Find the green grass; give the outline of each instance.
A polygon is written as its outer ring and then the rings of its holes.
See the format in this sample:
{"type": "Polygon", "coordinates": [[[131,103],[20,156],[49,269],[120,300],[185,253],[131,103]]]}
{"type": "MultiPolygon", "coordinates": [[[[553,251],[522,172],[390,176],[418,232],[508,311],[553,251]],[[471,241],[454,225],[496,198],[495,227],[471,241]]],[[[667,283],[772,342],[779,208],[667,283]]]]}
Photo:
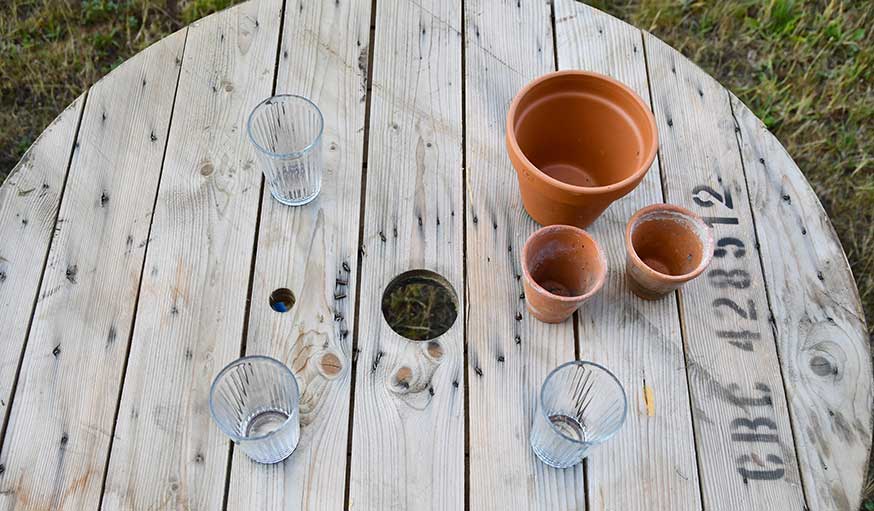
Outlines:
{"type": "MultiPolygon", "coordinates": [[[[874,1],[772,0],[671,1],[665,0],[626,1],[598,0],[590,3],[652,33],[685,54],[732,91],[762,119],[788,150],[815,190],[830,217],[850,262],[868,320],[869,333],[874,341],[874,1]]],[[[862,510],[874,511],[874,466],[870,466],[862,510]]]]}
{"type": "Polygon", "coordinates": [[[436,338],[448,330],[456,322],[458,311],[457,299],[448,284],[423,275],[414,275],[391,283],[385,291],[381,305],[382,312],[386,321],[396,333],[408,339],[417,340],[427,340],[436,338]]]}
{"type": "Polygon", "coordinates": [[[594,5],[653,33],[689,57],[736,94],[763,120],[785,146],[812,185],[832,220],[850,262],[869,322],[869,332],[874,334],[874,1],[731,0],[727,1],[630,1],[598,0],[594,5]]]}
{"type": "MultiPolygon", "coordinates": [[[[749,0],[698,1],[690,0],[655,0],[633,1],[597,0],[591,3],[637,26],[647,29],[691,58],[741,98],[767,124],[788,149],[816,191],[831,218],[850,261],[869,322],[869,330],[874,334],[874,0],[857,1],[749,0]]],[[[194,20],[240,0],[5,0],[0,16],[0,150],[0,181],[7,174],[46,125],[90,84],[135,53],[194,20]]],[[[874,500],[867,500],[862,509],[874,511],[874,500]]],[[[874,498],[874,488],[866,494],[874,498]]]]}
{"type": "Polygon", "coordinates": [[[170,33],[205,15],[238,2],[231,0],[2,0],[0,11],[0,134],[0,182],[48,123],[91,84],[131,56],[170,33]]]}

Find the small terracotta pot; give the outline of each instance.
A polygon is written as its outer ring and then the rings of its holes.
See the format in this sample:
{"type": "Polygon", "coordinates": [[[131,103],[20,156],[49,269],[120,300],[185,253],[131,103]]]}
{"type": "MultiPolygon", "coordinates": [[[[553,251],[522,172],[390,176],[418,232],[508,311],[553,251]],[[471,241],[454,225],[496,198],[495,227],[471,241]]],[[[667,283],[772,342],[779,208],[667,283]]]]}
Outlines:
{"type": "Polygon", "coordinates": [[[650,109],[634,91],[612,78],[594,73],[572,70],[551,73],[537,78],[522,89],[512,101],[507,117],[506,142],[510,159],[516,170],[524,207],[532,218],[542,225],[565,224],[583,228],[589,225],[614,201],[629,193],[640,183],[652,164],[658,147],[656,124],[650,109]]]}
{"type": "Polygon", "coordinates": [[[554,225],[539,229],[528,238],[522,250],[521,262],[524,278],[525,299],[529,310],[537,319],[549,323],[559,323],[571,316],[575,310],[601,289],[605,281],[607,265],[605,256],[596,241],[582,229],[566,225],[554,225]]]}
{"type": "Polygon", "coordinates": [[[711,262],[714,250],[712,230],[699,216],[686,209],[671,204],[656,204],[641,209],[632,216],[627,225],[625,237],[627,253],[626,272],[629,287],[634,293],[644,299],[655,300],[673,291],[702,273],[711,262]]]}

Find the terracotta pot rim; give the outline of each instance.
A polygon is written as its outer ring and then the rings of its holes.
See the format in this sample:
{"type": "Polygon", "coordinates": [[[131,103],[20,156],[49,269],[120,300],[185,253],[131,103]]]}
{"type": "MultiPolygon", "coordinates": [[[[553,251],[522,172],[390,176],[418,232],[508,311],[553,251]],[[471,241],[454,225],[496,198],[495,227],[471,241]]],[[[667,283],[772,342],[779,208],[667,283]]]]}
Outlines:
{"type": "Polygon", "coordinates": [[[660,203],[647,206],[637,211],[629,220],[626,226],[625,239],[627,254],[642,268],[650,272],[659,278],[672,283],[684,283],[697,277],[708,267],[712,259],[714,250],[714,240],[712,228],[706,224],[700,216],[690,210],[676,205],[664,203],[660,203]],[[707,237],[702,240],[702,258],[698,266],[692,271],[679,275],[671,275],[660,272],[645,264],[637,254],[633,247],[631,237],[632,226],[643,217],[655,212],[671,212],[679,214],[691,222],[701,225],[707,237]]]}
{"type": "Polygon", "coordinates": [[[585,230],[569,225],[557,224],[548,226],[542,227],[530,235],[523,246],[522,253],[522,269],[524,277],[534,289],[552,299],[562,302],[572,304],[578,302],[582,299],[588,299],[599,291],[605,285],[607,269],[607,263],[605,255],[601,247],[585,230]],[[550,292],[541,286],[530,274],[528,267],[528,253],[531,241],[535,239],[551,232],[560,231],[572,231],[576,235],[584,238],[589,242],[593,244],[596,250],[600,264],[600,269],[596,275],[596,281],[589,291],[581,295],[567,296],[557,295],[550,292]]]}
{"type": "Polygon", "coordinates": [[[572,193],[588,195],[602,194],[635,186],[645,175],[652,165],[658,151],[657,128],[654,116],[649,106],[640,97],[636,92],[626,85],[608,76],[593,72],[578,70],[562,70],[548,73],[537,78],[525,85],[516,95],[510,105],[506,119],[506,137],[512,151],[517,154],[526,167],[536,176],[550,185],[572,193]],[[573,185],[556,179],[546,174],[530,161],[519,146],[515,134],[514,118],[519,104],[524,96],[535,87],[546,81],[563,76],[579,76],[592,78],[604,81],[621,90],[645,112],[651,131],[657,139],[647,154],[643,164],[629,176],[617,182],[602,186],[589,187],[573,185]]]}

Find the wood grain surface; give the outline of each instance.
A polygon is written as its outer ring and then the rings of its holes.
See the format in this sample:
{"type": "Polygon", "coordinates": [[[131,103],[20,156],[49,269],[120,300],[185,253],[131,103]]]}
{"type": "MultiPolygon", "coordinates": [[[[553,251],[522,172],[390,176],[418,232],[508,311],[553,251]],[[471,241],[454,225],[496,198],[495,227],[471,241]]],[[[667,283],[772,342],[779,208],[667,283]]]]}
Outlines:
{"type": "Polygon", "coordinates": [[[286,4],[276,92],[309,96],[321,109],[325,123],[321,149],[324,159],[324,175],[320,196],[306,207],[291,208],[274,201],[265,185],[252,289],[246,354],[266,354],[285,362],[295,372],[301,391],[301,440],[293,456],[283,464],[271,466],[255,464],[239,451],[234,452],[228,509],[338,510],[344,506],[353,357],[354,299],[358,281],[357,257],[369,42],[370,2],[325,3],[318,7],[304,0],[286,4]],[[297,300],[289,313],[278,313],[269,307],[269,297],[276,288],[288,288],[297,300]]]}
{"type": "MultiPolygon", "coordinates": [[[[625,229],[627,221],[640,208],[663,201],[658,157],[636,191],[614,203],[588,230],[605,251],[609,270],[605,288],[579,311],[579,357],[603,364],[617,375],[624,386],[629,402],[628,417],[621,433],[593,453],[587,460],[589,503],[592,509],[701,510],[698,471],[685,366],[685,357],[676,297],[672,294],[658,301],[645,301],[633,295],[626,284],[625,269],[626,254],[625,229]]],[[[556,30],[559,68],[594,71],[614,77],[633,89],[646,103],[650,103],[642,36],[639,30],[597,10],[571,0],[556,0],[556,30]]]]}
{"type": "Polygon", "coordinates": [[[732,95],[732,106],[739,129],[737,135],[745,168],[751,206],[756,226],[782,370],[794,428],[805,492],[811,509],[855,511],[860,508],[872,431],[872,395],[871,358],[867,330],[852,274],[829,219],[803,175],[782,146],[745,105],[732,95]]]}
{"type": "Polygon", "coordinates": [[[577,2],[486,0],[254,0],[197,22],[130,59],[78,99],[40,137],[0,190],[0,410],[5,418],[0,455],[0,509],[350,509],[354,510],[507,509],[858,510],[872,434],[872,368],[863,313],[846,257],[815,194],[782,146],[741,102],[679,53],[652,36],[577,2]],[[525,238],[538,227],[524,212],[504,145],[505,116],[511,100],[525,82],[557,68],[597,70],[625,82],[653,107],[660,135],[660,155],[638,189],[609,208],[589,229],[608,254],[608,284],[575,318],[561,325],[539,324],[525,310],[518,255],[525,238]],[[258,466],[231,445],[208,418],[208,386],[220,368],[243,353],[272,355],[291,366],[301,387],[302,442],[281,465],[258,466]],[[621,378],[630,402],[624,429],[580,466],[556,471],[535,459],[527,439],[541,383],[550,369],[576,357],[603,363],[621,378]],[[628,291],[624,278],[624,224],[636,209],[662,200],[691,208],[713,225],[717,245],[713,264],[701,277],[659,302],[642,302],[628,291]],[[253,106],[274,92],[306,95],[320,106],[326,122],[322,142],[325,172],[321,195],[305,208],[282,207],[268,194],[244,125],[253,106]],[[438,272],[457,294],[458,317],[449,330],[432,341],[410,341],[391,330],[381,312],[384,289],[397,275],[416,268],[438,272]],[[296,295],[296,304],[284,315],[269,308],[269,295],[281,287],[296,295]]]}
{"type": "Polygon", "coordinates": [[[734,132],[735,128],[727,91],[678,52],[649,34],[644,37],[654,110],[660,137],[660,154],[667,201],[693,210],[713,226],[717,249],[712,263],[701,277],[687,284],[679,291],[704,508],[712,510],[762,509],[801,509],[805,503],[799,475],[792,430],[779,365],[753,223],[742,164],[734,132]]]}
{"type": "Polygon", "coordinates": [[[528,438],[536,407],[538,391],[547,374],[557,366],[575,357],[573,324],[571,320],[554,326],[537,321],[526,309],[521,278],[520,254],[526,238],[539,227],[525,212],[519,195],[517,178],[506,154],[504,138],[507,109],[516,92],[532,79],[555,69],[550,6],[544,2],[504,2],[496,0],[465,1],[465,58],[467,210],[465,216],[467,224],[468,368],[470,414],[470,509],[582,509],[585,505],[583,466],[565,470],[554,469],[540,462],[529,447],[528,438]]]}
{"type": "Polygon", "coordinates": [[[0,460],[0,507],[7,509],[62,509],[77,510],[99,506],[121,381],[168,129],[185,37],[184,29],[130,60],[91,88],[88,96],[34,316],[0,460]]]}
{"type": "Polygon", "coordinates": [[[46,259],[52,239],[63,190],[85,101],[83,94],[64,110],[43,132],[12,171],[0,191],[0,315],[3,319],[0,323],[0,383],[0,412],[6,420],[10,401],[40,285],[46,259]]]}
{"type": "Polygon", "coordinates": [[[239,356],[261,180],[253,148],[243,135],[248,114],[257,103],[271,94],[280,26],[281,0],[262,0],[205,18],[189,28],[165,162],[157,200],[125,382],[109,464],[103,510],[152,509],[220,509],[225,494],[214,490],[225,486],[229,442],[210,420],[208,401],[210,381],[221,368],[239,356]]]}
{"type": "Polygon", "coordinates": [[[465,319],[463,265],[461,0],[410,2],[406,0],[382,0],[377,2],[367,174],[363,227],[357,370],[353,423],[349,507],[353,510],[458,509],[464,506],[464,470],[463,327],[465,319]],[[458,295],[458,316],[453,326],[433,343],[406,340],[391,329],[380,312],[383,292],[393,277],[412,269],[432,270],[446,279],[458,295]]]}

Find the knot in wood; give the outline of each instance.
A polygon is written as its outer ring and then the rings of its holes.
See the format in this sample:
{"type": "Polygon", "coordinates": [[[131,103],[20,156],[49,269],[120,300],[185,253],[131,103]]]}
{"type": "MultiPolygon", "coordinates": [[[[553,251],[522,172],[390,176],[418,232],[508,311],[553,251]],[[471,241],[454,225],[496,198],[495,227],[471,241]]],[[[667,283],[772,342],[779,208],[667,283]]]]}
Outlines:
{"type": "Polygon", "coordinates": [[[209,160],[202,162],[200,169],[200,174],[205,177],[210,175],[214,173],[214,165],[209,160]]]}
{"type": "Polygon", "coordinates": [[[436,341],[431,341],[427,343],[427,353],[430,358],[434,360],[439,360],[444,356],[444,351],[440,343],[436,341]]]}
{"type": "Polygon", "coordinates": [[[329,379],[334,379],[340,374],[343,368],[343,365],[339,357],[335,353],[324,353],[319,362],[319,370],[322,375],[329,379]]]}
{"type": "Polygon", "coordinates": [[[404,392],[409,390],[413,381],[413,373],[412,369],[406,366],[403,366],[398,369],[393,378],[394,391],[404,392]]]}
{"type": "Polygon", "coordinates": [[[828,359],[822,356],[815,356],[810,360],[809,365],[814,374],[822,377],[834,374],[837,374],[837,370],[828,359]]]}

